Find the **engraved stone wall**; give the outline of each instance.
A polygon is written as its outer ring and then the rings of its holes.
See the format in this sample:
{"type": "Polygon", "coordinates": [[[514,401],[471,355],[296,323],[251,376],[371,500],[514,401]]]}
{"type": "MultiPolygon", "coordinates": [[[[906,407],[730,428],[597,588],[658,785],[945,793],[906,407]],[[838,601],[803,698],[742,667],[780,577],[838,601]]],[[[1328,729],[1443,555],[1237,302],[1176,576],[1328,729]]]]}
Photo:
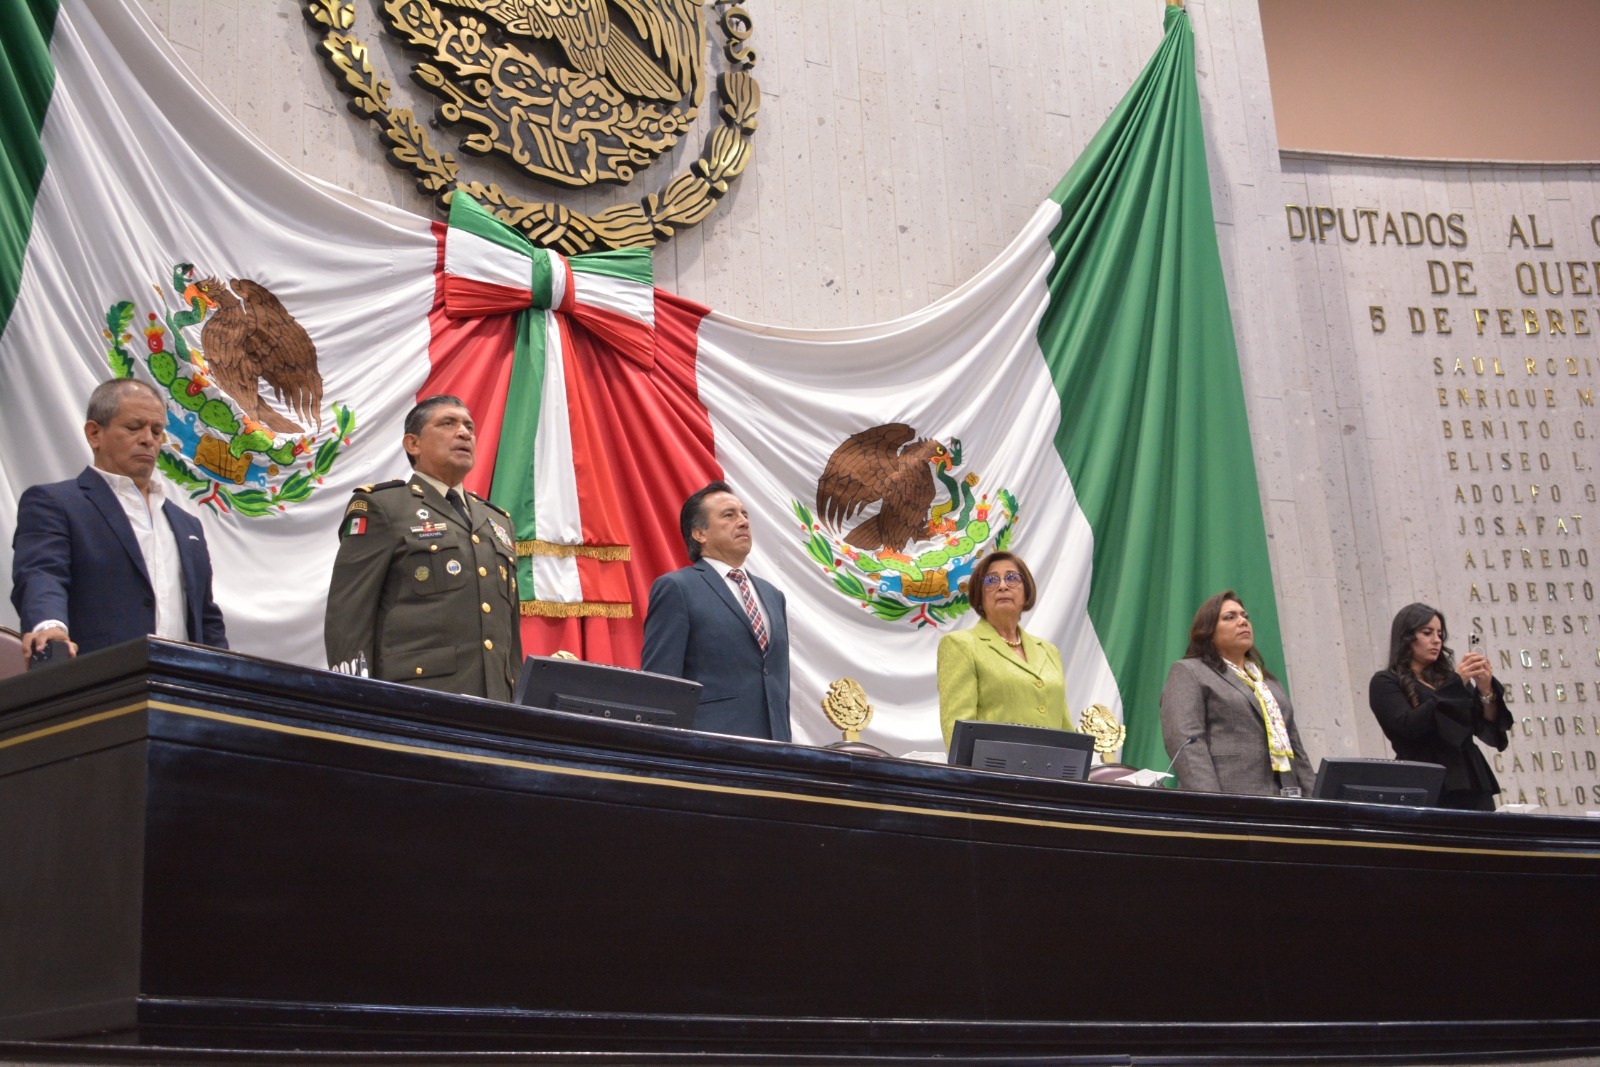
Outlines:
{"type": "MultiPolygon", "coordinates": [[[[1476,635],[1502,680],[1517,723],[1508,751],[1490,757],[1508,800],[1573,815],[1599,806],[1600,624],[1596,539],[1590,524],[1596,501],[1595,389],[1600,373],[1600,204],[1594,166],[1437,165],[1303,158],[1285,161],[1278,238],[1287,240],[1308,340],[1306,356],[1319,383],[1314,436],[1324,469],[1343,464],[1347,491],[1326,494],[1347,531],[1336,602],[1352,633],[1345,666],[1358,689],[1386,656],[1388,624],[1397,608],[1422,599],[1444,612],[1458,657],[1476,635]]],[[[1383,750],[1375,725],[1363,720],[1363,750],[1383,750]]]]}

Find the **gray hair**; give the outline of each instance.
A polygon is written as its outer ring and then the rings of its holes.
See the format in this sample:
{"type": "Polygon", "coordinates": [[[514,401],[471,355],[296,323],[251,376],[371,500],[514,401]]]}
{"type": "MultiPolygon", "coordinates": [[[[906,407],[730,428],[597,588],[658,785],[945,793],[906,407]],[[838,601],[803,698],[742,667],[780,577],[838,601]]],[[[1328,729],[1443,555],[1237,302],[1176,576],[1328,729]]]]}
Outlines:
{"type": "Polygon", "coordinates": [[[159,403],[165,405],[160,393],[149,383],[131,377],[112,379],[102,382],[93,390],[87,404],[86,419],[102,427],[108,426],[117,415],[124,397],[132,390],[143,390],[159,403]]]}

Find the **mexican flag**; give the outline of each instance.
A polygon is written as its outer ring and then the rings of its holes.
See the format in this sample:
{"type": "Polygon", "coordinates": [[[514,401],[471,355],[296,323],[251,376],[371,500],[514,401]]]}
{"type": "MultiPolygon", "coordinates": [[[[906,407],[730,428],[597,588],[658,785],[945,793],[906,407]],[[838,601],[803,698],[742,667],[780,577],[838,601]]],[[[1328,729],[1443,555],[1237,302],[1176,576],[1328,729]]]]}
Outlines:
{"type": "Polygon", "coordinates": [[[430,371],[429,312],[435,299],[439,238],[431,221],[310,179],[271,154],[210,95],[141,12],[123,0],[0,0],[0,139],[0,382],[0,562],[9,588],[16,501],[30,484],[72,478],[92,460],[82,432],[86,399],[97,382],[128,373],[155,384],[169,402],[168,444],[159,466],[170,494],[205,523],[231,646],[244,652],[323,667],[322,616],[341,515],[352,487],[405,475],[401,422],[430,371]],[[225,357],[271,336],[274,365],[255,376],[234,374],[225,357]]]}
{"type": "MultiPolygon", "coordinates": [[[[609,481],[616,505],[594,547],[626,542],[631,616],[585,608],[550,610],[524,641],[530,649],[566,648],[591,658],[635,666],[650,581],[685,560],[675,525],[677,502],[712,477],[725,476],[751,511],[756,545],[747,566],[783,589],[789,606],[796,738],[817,743],[838,739],[818,710],[832,680],[856,678],[877,710],[865,737],[892,752],[939,749],[934,661],[940,636],[975,621],[961,584],[983,552],[1007,547],[1029,562],[1041,594],[1024,625],[1061,648],[1073,717],[1097,702],[1126,719],[1126,761],[1165,768],[1157,707],[1168,664],[1184,653],[1191,614],[1209,594],[1233,587],[1247,602],[1267,661],[1282,663],[1272,581],[1236,351],[1211,209],[1189,23],[1182,9],[1168,8],[1165,41],[1092,144],[1003,255],[954,293],[918,313],[889,323],[822,332],[746,323],[656,290],[653,355],[583,342],[583,330],[540,326],[564,351],[565,394],[542,378],[546,410],[564,394],[593,415],[576,419],[560,464],[609,481]]],[[[457,203],[445,245],[488,242],[536,260],[510,227],[457,203]]],[[[540,405],[514,387],[505,406],[527,416],[540,405]]],[[[592,511],[576,508],[566,540],[575,544],[592,511]]],[[[554,481],[547,473],[529,480],[529,494],[554,481]]],[[[475,392],[492,411],[498,387],[475,392]]],[[[532,527],[519,518],[519,545],[532,527]]],[[[553,455],[536,447],[536,466],[553,455]]]]}
{"type": "MultiPolygon", "coordinates": [[[[643,251],[563,258],[537,248],[464,197],[436,224],[306,178],[272,157],[214,103],[137,12],[114,0],[49,8],[6,0],[8,22],[37,28],[0,42],[8,99],[0,259],[0,491],[13,501],[29,483],[70,477],[88,460],[79,430],[87,391],[110,372],[141,374],[172,395],[167,478],[207,525],[231,638],[239,650],[321,666],[321,620],[338,519],[350,487],[404,474],[399,419],[420,395],[461,395],[479,420],[479,459],[468,485],[513,513],[523,571],[525,645],[530,652],[565,648],[596,660],[636,666],[650,582],[686,561],[676,521],[682,499],[714,477],[728,478],[752,512],[756,545],[748,567],[785,590],[790,614],[796,740],[836,740],[818,705],[834,678],[858,679],[877,711],[865,738],[892,752],[940,748],[934,663],[939,637],[975,621],[961,584],[983,552],[1008,547],[1029,562],[1041,595],[1023,625],[1061,648],[1074,718],[1093,702],[1126,716],[1126,761],[1164,768],[1156,706],[1168,663],[1182,653],[1192,611],[1208,594],[1233,586],[1250,606],[1267,660],[1281,664],[1266,541],[1210,202],[1187,16],[1168,8],[1166,40],[1094,142],[1001,258],[942,301],[894,323],[814,332],[741,322],[654,287],[643,251]],[[244,303],[295,338],[293,376],[262,380],[260,403],[220,372],[227,331],[209,326],[244,303]]],[[[7,565],[14,506],[0,513],[7,565]]]]}

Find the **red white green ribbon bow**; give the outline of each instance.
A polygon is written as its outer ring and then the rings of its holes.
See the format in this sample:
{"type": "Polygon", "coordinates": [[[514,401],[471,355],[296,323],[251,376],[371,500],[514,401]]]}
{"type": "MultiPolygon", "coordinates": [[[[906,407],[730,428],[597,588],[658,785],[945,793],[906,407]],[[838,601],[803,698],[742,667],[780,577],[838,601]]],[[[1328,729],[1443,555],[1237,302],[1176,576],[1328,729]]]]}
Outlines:
{"type": "Polygon", "coordinates": [[[653,366],[655,346],[652,259],[646,248],[566,256],[536,246],[463,193],[453,195],[445,243],[443,294],[446,315],[455,319],[510,314],[519,315],[515,355],[504,422],[491,484],[491,499],[510,513],[515,525],[523,615],[628,617],[633,610],[623,565],[630,553],[612,482],[598,444],[602,430],[584,384],[583,354],[605,351],[646,368],[653,366]]]}

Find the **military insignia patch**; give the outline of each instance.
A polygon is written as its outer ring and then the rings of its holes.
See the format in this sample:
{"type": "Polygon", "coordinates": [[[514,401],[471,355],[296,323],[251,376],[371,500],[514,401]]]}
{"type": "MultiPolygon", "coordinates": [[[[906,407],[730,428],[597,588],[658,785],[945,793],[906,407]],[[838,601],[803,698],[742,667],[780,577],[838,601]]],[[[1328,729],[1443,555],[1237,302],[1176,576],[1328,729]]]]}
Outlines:
{"type": "Polygon", "coordinates": [[[131,348],[136,307],[129,299],[112,304],[104,319],[108,364],[116,377],[131,377],[141,361],[163,398],[168,411],[167,438],[158,457],[158,469],[193,500],[216,511],[254,517],[277,513],[309,498],[328,476],[355,429],[355,416],[347,406],[333,404],[333,426],[323,429],[322,386],[315,344],[303,326],[265,285],[250,279],[193,278],[195,267],[181,262],[172,268],[169,294],[158,285],[155,289],[182,309],[166,306],[148,313],[141,328],[145,351],[136,354],[131,348]],[[266,401],[268,392],[279,397],[279,408],[266,401]]]}
{"type": "Polygon", "coordinates": [[[366,533],[367,519],[361,516],[351,517],[346,528],[346,535],[360,535],[366,533]]]}
{"type": "Polygon", "coordinates": [[[456,560],[449,560],[446,565],[446,571],[452,576],[458,576],[462,571],[462,564],[456,560]]]}
{"type": "Polygon", "coordinates": [[[507,550],[514,554],[516,550],[514,542],[507,531],[498,523],[491,521],[489,524],[497,538],[507,550]]]}
{"type": "Polygon", "coordinates": [[[415,569],[414,576],[418,582],[423,582],[428,580],[431,574],[430,569],[426,566],[420,566],[415,569]]]}
{"type": "Polygon", "coordinates": [[[347,505],[347,514],[352,513],[368,511],[368,505],[367,501],[360,499],[354,499],[347,505]]]}
{"type": "Polygon", "coordinates": [[[1010,545],[1020,507],[1015,496],[1003,488],[975,495],[981,477],[973,471],[961,476],[962,444],[954,437],[947,443],[919,437],[911,426],[899,423],[875,426],[851,436],[833,451],[816,486],[815,512],[798,500],[791,507],[800,524],[804,549],[822,568],[837,590],[880,619],[922,627],[947,625],[971,609],[964,585],[976,562],[989,551],[1002,550],[1010,545]]]}

